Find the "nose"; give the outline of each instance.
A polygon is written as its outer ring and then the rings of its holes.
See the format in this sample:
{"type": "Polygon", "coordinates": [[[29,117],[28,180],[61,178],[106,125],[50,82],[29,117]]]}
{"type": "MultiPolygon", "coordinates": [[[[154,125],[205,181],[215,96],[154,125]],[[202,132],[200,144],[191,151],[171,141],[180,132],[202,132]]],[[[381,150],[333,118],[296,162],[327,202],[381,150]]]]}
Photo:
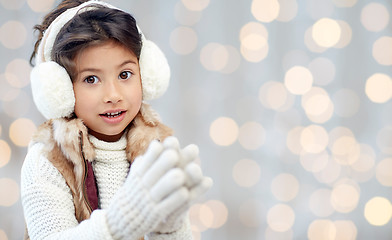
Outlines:
{"type": "Polygon", "coordinates": [[[113,80],[109,81],[107,81],[105,85],[104,83],[104,102],[107,103],[117,103],[121,101],[122,99],[121,89],[118,82],[119,81],[113,80]]]}

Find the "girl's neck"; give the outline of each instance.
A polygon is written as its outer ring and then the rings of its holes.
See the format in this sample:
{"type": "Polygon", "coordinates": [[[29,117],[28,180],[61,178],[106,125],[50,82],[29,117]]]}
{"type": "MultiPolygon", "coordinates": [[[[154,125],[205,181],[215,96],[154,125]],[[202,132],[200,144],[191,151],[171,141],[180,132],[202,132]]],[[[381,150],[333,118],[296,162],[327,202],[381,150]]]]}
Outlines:
{"type": "Polygon", "coordinates": [[[89,134],[90,134],[95,137],[99,140],[107,142],[115,142],[119,140],[122,136],[124,133],[124,131],[119,133],[120,134],[112,135],[106,135],[93,131],[89,129],[89,134]]]}

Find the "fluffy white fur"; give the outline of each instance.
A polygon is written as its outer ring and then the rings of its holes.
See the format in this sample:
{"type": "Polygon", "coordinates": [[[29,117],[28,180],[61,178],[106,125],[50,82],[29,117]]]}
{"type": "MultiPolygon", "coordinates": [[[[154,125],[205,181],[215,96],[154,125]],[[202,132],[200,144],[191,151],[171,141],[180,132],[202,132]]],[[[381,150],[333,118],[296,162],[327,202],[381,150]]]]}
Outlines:
{"type": "Polygon", "coordinates": [[[48,119],[65,117],[69,116],[74,112],[75,100],[72,83],[70,78],[65,69],[56,63],[51,61],[42,63],[34,68],[31,73],[31,84],[34,101],[39,111],[48,119]]]}
{"type": "Polygon", "coordinates": [[[140,58],[139,61],[143,90],[143,99],[148,100],[159,98],[167,89],[169,84],[170,76],[170,69],[167,60],[162,52],[156,44],[149,40],[144,40],[140,58]]]}
{"type": "MultiPolygon", "coordinates": [[[[119,9],[109,4],[95,0],[91,0],[80,5],[74,8],[69,9],[55,19],[45,32],[38,49],[36,59],[37,66],[33,70],[31,74],[31,82],[34,101],[39,111],[48,119],[68,117],[73,113],[74,109],[75,99],[72,84],[70,78],[65,69],[52,61],[51,56],[52,49],[57,35],[63,26],[77,14],[83,11],[88,11],[95,8],[89,5],[98,4],[110,8],[119,9]]],[[[140,66],[143,92],[143,100],[151,100],[160,97],[167,90],[170,78],[170,68],[165,56],[158,46],[145,38],[139,28],[138,29],[142,36],[142,43],[143,45],[139,62],[140,66]]]]}

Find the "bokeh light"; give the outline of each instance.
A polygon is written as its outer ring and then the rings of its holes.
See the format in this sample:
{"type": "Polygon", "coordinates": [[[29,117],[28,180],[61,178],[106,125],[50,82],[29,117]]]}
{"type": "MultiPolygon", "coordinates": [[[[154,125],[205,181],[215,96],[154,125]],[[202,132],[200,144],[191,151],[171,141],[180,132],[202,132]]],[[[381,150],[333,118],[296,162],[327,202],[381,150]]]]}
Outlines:
{"type": "Polygon", "coordinates": [[[6,141],[0,139],[0,168],[4,166],[10,161],[11,157],[11,149],[9,145],[6,141]]]}
{"type": "Polygon", "coordinates": [[[333,155],[333,159],[338,163],[341,165],[351,165],[357,161],[359,157],[360,153],[360,146],[359,144],[354,137],[346,136],[342,136],[330,143],[332,144],[331,151],[333,155]]]}
{"type": "Polygon", "coordinates": [[[384,103],[388,101],[392,96],[392,80],[388,75],[380,73],[376,73],[369,77],[366,82],[365,88],[365,92],[368,98],[372,101],[376,103],[384,103]]]}
{"type": "Polygon", "coordinates": [[[312,122],[317,123],[324,123],[331,119],[334,111],[334,105],[328,93],[322,88],[317,87],[313,87],[303,95],[301,101],[302,108],[305,110],[306,115],[312,122]]]}
{"type": "Polygon", "coordinates": [[[201,232],[205,231],[210,228],[214,228],[216,229],[221,227],[227,222],[228,216],[228,210],[225,204],[218,200],[209,200],[203,204],[197,203],[192,206],[189,211],[189,215],[191,222],[192,228],[194,232],[201,232]]]}
{"type": "Polygon", "coordinates": [[[35,12],[40,13],[49,12],[54,6],[54,4],[55,0],[27,0],[27,2],[30,8],[35,12]]]}
{"type": "Polygon", "coordinates": [[[359,202],[360,194],[358,187],[353,181],[345,181],[341,180],[339,183],[335,184],[332,190],[331,195],[331,203],[333,207],[337,212],[346,213],[350,212],[357,208],[358,202],[359,202]]]}
{"type": "Polygon", "coordinates": [[[205,221],[208,221],[210,225],[211,223],[212,216],[212,212],[207,206],[206,208],[203,204],[197,203],[191,206],[189,210],[189,216],[191,223],[191,227],[193,231],[193,232],[197,232],[199,233],[207,230],[209,228],[203,223],[202,214],[204,214],[204,217],[209,217],[210,219],[211,220],[206,219],[205,221]]]}
{"type": "MultiPolygon", "coordinates": [[[[226,206],[222,201],[216,200],[210,200],[206,202],[205,201],[205,206],[209,208],[211,210],[212,214],[212,219],[211,224],[207,227],[215,229],[221,228],[227,221],[228,219],[228,210],[226,206]]],[[[209,221],[207,217],[205,221],[209,221]]]]}
{"type": "Polygon", "coordinates": [[[348,8],[352,7],[356,4],[358,0],[332,0],[332,1],[335,5],[335,6],[343,8],[348,8]]]}
{"type": "Polygon", "coordinates": [[[306,171],[315,173],[319,172],[325,168],[328,163],[330,157],[327,151],[323,151],[318,153],[311,153],[304,151],[303,150],[300,156],[300,162],[302,166],[306,171]]]}
{"type": "Polygon", "coordinates": [[[255,18],[259,21],[264,22],[271,22],[277,18],[279,14],[280,8],[280,6],[279,1],[275,0],[252,0],[251,11],[251,12],[255,18]]]}
{"type": "Polygon", "coordinates": [[[355,171],[363,173],[370,171],[374,168],[376,159],[376,154],[374,150],[371,146],[364,144],[359,144],[360,150],[360,154],[358,158],[350,167],[355,171]]]}
{"type": "Polygon", "coordinates": [[[225,66],[220,70],[221,73],[228,74],[235,72],[239,67],[241,63],[241,56],[238,50],[238,49],[233,46],[229,45],[225,45],[226,50],[229,56],[228,57],[228,61],[227,61],[225,66]]]}
{"type": "Polygon", "coordinates": [[[263,24],[255,22],[249,22],[242,27],[240,31],[240,35],[239,37],[241,42],[241,46],[240,51],[242,55],[247,61],[252,62],[259,62],[263,60],[268,54],[268,48],[269,50],[268,41],[268,32],[266,28],[263,24]]]}
{"type": "Polygon", "coordinates": [[[294,103],[294,96],[288,92],[287,88],[285,87],[283,83],[275,81],[268,81],[261,86],[259,90],[259,99],[265,108],[272,109],[278,111],[285,111],[289,109],[294,103]]]}
{"type": "Polygon", "coordinates": [[[236,183],[237,184],[242,187],[251,187],[258,183],[259,180],[261,176],[261,170],[257,162],[253,160],[249,159],[242,159],[236,163],[233,168],[232,172],[233,178],[236,183]]]}
{"type": "Polygon", "coordinates": [[[335,239],[338,240],[353,240],[357,239],[357,233],[358,231],[356,225],[352,222],[354,221],[344,220],[336,220],[338,221],[334,221],[334,222],[336,229],[336,235],[335,239]]]}
{"type": "Polygon", "coordinates": [[[0,41],[6,48],[13,49],[17,49],[21,47],[25,44],[27,36],[27,31],[25,26],[22,22],[16,21],[11,20],[3,24],[0,28],[0,41]]]}
{"type": "Polygon", "coordinates": [[[7,178],[0,178],[0,207],[9,207],[13,205],[18,201],[20,196],[19,189],[19,185],[13,179],[7,178]]]}
{"type": "Polygon", "coordinates": [[[24,118],[21,118],[17,119],[10,125],[9,136],[13,143],[18,146],[23,147],[27,147],[30,141],[33,134],[36,130],[36,127],[32,120],[24,118]]]}
{"type": "Polygon", "coordinates": [[[177,2],[177,3],[175,6],[175,12],[174,14],[176,19],[178,23],[183,24],[181,25],[191,26],[195,24],[200,21],[201,17],[201,12],[199,11],[193,11],[186,8],[182,2],[177,2]]]}
{"type": "Polygon", "coordinates": [[[288,22],[294,19],[297,15],[298,11],[298,7],[297,0],[280,0],[278,1],[279,5],[279,14],[277,18],[275,19],[281,22],[288,22]]]}
{"type": "Polygon", "coordinates": [[[233,119],[226,117],[221,117],[213,121],[210,127],[210,136],[214,143],[221,146],[228,146],[232,144],[237,140],[239,132],[239,128],[237,124],[233,119]]]}
{"type": "Polygon", "coordinates": [[[381,31],[382,30],[388,25],[390,16],[388,11],[386,7],[383,5],[379,3],[373,3],[375,2],[367,4],[363,9],[362,8],[360,20],[363,25],[368,31],[377,32],[381,31]]]}
{"type": "MultiPolygon", "coordinates": [[[[7,0],[0,0],[1,5],[6,9],[9,10],[16,10],[22,8],[26,1],[27,0],[15,0],[11,1],[7,0]]],[[[0,238],[1,240],[1,236],[0,238]]]]}
{"type": "Polygon", "coordinates": [[[326,130],[322,127],[317,125],[310,125],[302,130],[300,137],[300,143],[303,149],[308,153],[319,153],[325,150],[328,144],[328,134],[326,130]]]}
{"type": "Polygon", "coordinates": [[[216,43],[210,43],[208,44],[202,48],[200,55],[200,60],[202,64],[207,70],[214,71],[219,71],[223,69],[225,69],[224,68],[228,62],[229,56],[229,54],[226,48],[222,44],[216,43]]]}
{"type": "Polygon", "coordinates": [[[296,177],[294,175],[286,173],[282,173],[280,174],[274,178],[271,184],[271,190],[276,199],[280,201],[287,202],[293,200],[297,195],[299,191],[300,186],[298,181],[296,177]]]}
{"type": "Polygon", "coordinates": [[[22,88],[30,84],[30,75],[31,67],[27,60],[21,59],[15,59],[13,60],[7,64],[5,72],[5,77],[7,81],[8,81],[10,85],[16,88],[22,88]]]}
{"type": "Polygon", "coordinates": [[[198,40],[197,35],[193,29],[188,27],[179,27],[175,29],[171,32],[170,39],[170,45],[172,48],[177,54],[184,55],[192,53],[195,49],[197,45],[198,40]]]}
{"type": "Polygon", "coordinates": [[[239,132],[238,140],[241,145],[242,146],[246,149],[251,150],[255,150],[262,146],[264,143],[266,138],[265,133],[265,131],[262,125],[256,122],[247,122],[240,127],[239,132]]]}
{"type": "Polygon", "coordinates": [[[392,37],[386,36],[385,36],[376,40],[373,45],[372,54],[374,58],[379,64],[388,66],[392,65],[392,60],[391,56],[392,52],[392,37]]]}
{"type": "Polygon", "coordinates": [[[311,72],[306,68],[302,66],[294,66],[287,71],[285,75],[284,82],[285,85],[289,92],[296,95],[302,95],[309,91],[311,89],[313,82],[313,76],[311,72]]]}
{"type": "Polygon", "coordinates": [[[291,229],[294,223],[295,219],[295,214],[293,210],[289,205],[283,204],[276,204],[276,205],[272,207],[268,210],[267,217],[267,222],[269,227],[273,230],[279,232],[285,232],[291,229]]]}
{"type": "Polygon", "coordinates": [[[312,28],[312,36],[314,40],[319,46],[328,48],[333,46],[338,43],[339,40],[341,36],[341,29],[339,23],[335,20],[328,18],[322,18],[315,23],[312,28]]]}
{"type": "Polygon", "coordinates": [[[341,34],[338,43],[333,46],[335,48],[343,48],[347,46],[351,43],[352,39],[352,29],[350,25],[346,22],[341,20],[336,21],[339,25],[341,29],[341,34]]]}
{"type": "Polygon", "coordinates": [[[1,229],[0,230],[0,240],[8,240],[8,238],[5,232],[1,229]]]}
{"type": "Polygon", "coordinates": [[[299,155],[303,150],[302,146],[299,140],[301,135],[304,128],[305,127],[299,126],[297,126],[288,131],[286,140],[286,144],[289,150],[294,154],[299,155]]]}
{"type": "Polygon", "coordinates": [[[181,1],[184,5],[187,8],[191,11],[201,11],[208,7],[210,0],[181,0],[181,1]]]}
{"type": "Polygon", "coordinates": [[[319,171],[313,173],[313,175],[316,179],[318,181],[321,183],[327,184],[328,185],[333,183],[337,180],[338,180],[340,176],[342,171],[342,167],[337,162],[330,158],[329,158],[327,163],[324,168],[323,168],[319,171]]]}
{"type": "Polygon", "coordinates": [[[326,219],[320,219],[313,221],[309,227],[308,232],[308,239],[313,240],[355,240],[357,237],[357,229],[355,225],[352,221],[342,220],[333,221],[326,219]]]}
{"type": "Polygon", "coordinates": [[[376,169],[376,177],[380,184],[385,185],[383,186],[391,187],[392,185],[392,172],[390,171],[392,168],[392,158],[385,158],[378,163],[376,169]]]}
{"type": "Polygon", "coordinates": [[[372,225],[378,226],[382,226],[388,223],[390,220],[392,216],[392,207],[391,203],[387,198],[377,196],[372,198],[366,203],[364,210],[364,215],[367,221],[372,225]]]}
{"type": "Polygon", "coordinates": [[[0,91],[0,100],[6,102],[8,102],[16,99],[19,95],[21,91],[20,88],[17,88],[11,85],[7,79],[6,75],[4,74],[0,74],[0,82],[1,86],[0,91]]]}
{"type": "Polygon", "coordinates": [[[309,240],[332,240],[336,238],[337,232],[336,226],[334,224],[331,220],[325,219],[319,219],[315,220],[309,225],[307,235],[309,240]]]}
{"type": "Polygon", "coordinates": [[[317,53],[321,53],[325,52],[328,48],[327,47],[323,47],[316,43],[314,38],[313,37],[313,29],[312,27],[308,27],[310,28],[306,29],[304,36],[304,43],[306,47],[307,47],[309,51],[317,53]]]}

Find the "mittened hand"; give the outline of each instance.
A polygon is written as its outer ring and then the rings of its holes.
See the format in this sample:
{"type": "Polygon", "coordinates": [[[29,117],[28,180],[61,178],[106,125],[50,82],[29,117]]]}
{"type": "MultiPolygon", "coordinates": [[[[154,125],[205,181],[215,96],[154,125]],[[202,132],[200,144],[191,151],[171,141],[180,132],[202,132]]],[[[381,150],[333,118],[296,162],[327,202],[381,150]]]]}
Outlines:
{"type": "Polygon", "coordinates": [[[185,186],[186,175],[184,170],[177,167],[181,159],[179,153],[173,149],[165,149],[161,143],[156,141],[152,142],[144,155],[137,157],[131,167],[130,172],[124,184],[113,198],[106,215],[109,229],[114,239],[135,239],[140,237],[147,233],[156,229],[157,225],[179,208],[188,202],[190,196],[190,192],[185,186]]]}
{"type": "Polygon", "coordinates": [[[171,149],[176,150],[179,154],[180,158],[177,167],[183,169],[186,177],[185,181],[185,185],[190,191],[199,184],[204,183],[203,186],[207,187],[206,192],[212,185],[212,179],[204,176],[201,169],[199,165],[195,163],[199,156],[199,150],[197,146],[193,144],[191,144],[180,150],[178,139],[172,136],[165,139],[162,146],[166,149],[171,149]]]}
{"type": "Polygon", "coordinates": [[[156,227],[154,231],[161,233],[170,233],[175,231],[179,229],[184,225],[187,218],[187,213],[190,207],[195,201],[199,197],[212,187],[212,179],[203,175],[202,171],[199,165],[194,162],[197,160],[199,155],[199,150],[197,146],[192,144],[187,146],[181,150],[178,140],[174,137],[168,137],[163,143],[163,147],[167,150],[171,149],[178,152],[180,158],[177,164],[178,168],[183,170],[185,174],[185,181],[184,186],[189,192],[189,197],[187,202],[178,208],[156,227]]]}

